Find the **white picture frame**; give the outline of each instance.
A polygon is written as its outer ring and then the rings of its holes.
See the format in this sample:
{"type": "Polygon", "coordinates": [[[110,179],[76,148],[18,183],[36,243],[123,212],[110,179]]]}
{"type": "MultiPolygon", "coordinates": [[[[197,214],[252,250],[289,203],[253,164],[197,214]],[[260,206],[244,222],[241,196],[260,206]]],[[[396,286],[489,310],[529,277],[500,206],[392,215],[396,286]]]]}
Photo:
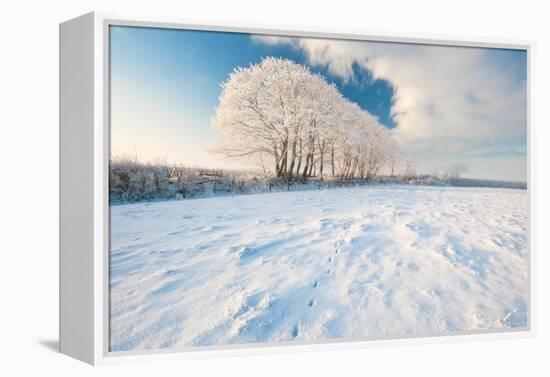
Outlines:
{"type": "Polygon", "coordinates": [[[533,41],[523,41],[450,38],[428,35],[369,33],[359,30],[319,30],[315,28],[272,25],[245,25],[226,23],[193,22],[164,18],[140,17],[93,12],[60,24],[60,352],[91,364],[107,364],[121,362],[208,357],[249,354],[279,353],[331,349],[343,349],[440,342],[531,337],[535,335],[535,269],[536,249],[534,243],[535,181],[534,172],[534,128],[532,123],[533,105],[531,98],[533,91],[533,57],[535,46],[533,41]],[[529,204],[528,242],[529,252],[529,310],[528,327],[516,331],[498,332],[490,331],[474,334],[436,336],[421,338],[371,339],[365,340],[347,339],[325,340],[321,343],[300,342],[253,345],[213,346],[182,350],[176,349],[147,351],[109,352],[108,287],[109,217],[108,183],[109,149],[109,80],[108,71],[109,45],[108,30],[110,25],[120,25],[294,36],[460,46],[522,49],[527,52],[528,134],[528,177],[527,181],[529,204]]]}

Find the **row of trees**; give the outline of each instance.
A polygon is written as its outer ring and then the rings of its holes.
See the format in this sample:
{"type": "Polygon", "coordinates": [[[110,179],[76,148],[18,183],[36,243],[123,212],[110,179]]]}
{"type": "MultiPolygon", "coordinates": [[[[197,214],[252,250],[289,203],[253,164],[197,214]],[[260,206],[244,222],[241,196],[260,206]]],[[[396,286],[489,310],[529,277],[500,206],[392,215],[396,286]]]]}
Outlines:
{"type": "Polygon", "coordinates": [[[344,179],[364,179],[374,176],[384,167],[388,167],[392,175],[398,158],[398,147],[386,128],[379,124],[376,118],[342,96],[334,84],[330,84],[320,75],[313,73],[306,67],[285,59],[269,57],[247,68],[237,68],[222,86],[222,94],[212,123],[221,136],[222,142],[217,151],[231,158],[257,159],[263,166],[277,177],[287,179],[329,176],[344,179]]]}

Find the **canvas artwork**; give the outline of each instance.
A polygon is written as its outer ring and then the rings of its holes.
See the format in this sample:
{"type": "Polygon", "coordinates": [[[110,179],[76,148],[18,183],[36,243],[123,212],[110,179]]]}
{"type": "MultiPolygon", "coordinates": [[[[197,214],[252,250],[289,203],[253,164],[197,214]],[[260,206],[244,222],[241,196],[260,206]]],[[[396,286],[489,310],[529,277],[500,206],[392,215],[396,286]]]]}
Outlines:
{"type": "Polygon", "coordinates": [[[310,343],[478,333],[524,329],[529,326],[529,276],[527,163],[527,54],[525,50],[451,46],[111,25],[109,29],[109,351],[135,351],[241,345],[310,343]]]}

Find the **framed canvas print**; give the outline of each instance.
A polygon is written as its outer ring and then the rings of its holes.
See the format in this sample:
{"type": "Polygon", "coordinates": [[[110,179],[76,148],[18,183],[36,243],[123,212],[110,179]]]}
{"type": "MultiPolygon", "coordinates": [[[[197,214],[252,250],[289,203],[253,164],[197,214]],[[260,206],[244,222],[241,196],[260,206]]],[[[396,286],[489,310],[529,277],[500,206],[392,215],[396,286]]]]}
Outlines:
{"type": "Polygon", "coordinates": [[[316,30],[291,30],[187,23],[90,13],[60,25],[60,350],[89,363],[192,355],[277,349],[312,348],[447,339],[528,335],[533,332],[531,218],[531,43],[443,40],[316,30]]]}

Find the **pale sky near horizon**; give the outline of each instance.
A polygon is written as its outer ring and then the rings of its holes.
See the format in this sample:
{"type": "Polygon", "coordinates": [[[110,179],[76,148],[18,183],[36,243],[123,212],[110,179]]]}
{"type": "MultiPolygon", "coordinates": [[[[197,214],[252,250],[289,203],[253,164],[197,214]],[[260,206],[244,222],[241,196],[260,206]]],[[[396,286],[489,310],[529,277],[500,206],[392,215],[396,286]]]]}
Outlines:
{"type": "Polygon", "coordinates": [[[228,168],[241,168],[249,165],[228,160],[209,151],[220,141],[210,124],[221,90],[220,85],[234,68],[257,63],[266,55],[287,58],[309,67],[337,85],[342,94],[379,118],[380,123],[389,128],[401,147],[403,160],[411,160],[418,173],[429,173],[439,166],[462,163],[468,167],[467,177],[525,181],[527,174],[527,133],[526,52],[520,50],[490,49],[336,40],[275,37],[256,37],[248,34],[111,26],[111,155],[129,154],[145,161],[161,160],[193,166],[228,168]]]}

